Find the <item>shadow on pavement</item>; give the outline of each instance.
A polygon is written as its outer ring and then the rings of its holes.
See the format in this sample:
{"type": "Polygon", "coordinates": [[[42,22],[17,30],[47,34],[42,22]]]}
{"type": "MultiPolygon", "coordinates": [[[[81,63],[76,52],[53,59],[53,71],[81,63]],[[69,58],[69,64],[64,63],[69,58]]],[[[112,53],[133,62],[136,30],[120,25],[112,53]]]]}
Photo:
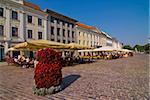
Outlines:
{"type": "Polygon", "coordinates": [[[62,80],[62,85],[61,83],[62,90],[63,90],[69,86],[79,78],[82,77],[80,75],[72,74],[71,75],[65,76],[62,80]]]}

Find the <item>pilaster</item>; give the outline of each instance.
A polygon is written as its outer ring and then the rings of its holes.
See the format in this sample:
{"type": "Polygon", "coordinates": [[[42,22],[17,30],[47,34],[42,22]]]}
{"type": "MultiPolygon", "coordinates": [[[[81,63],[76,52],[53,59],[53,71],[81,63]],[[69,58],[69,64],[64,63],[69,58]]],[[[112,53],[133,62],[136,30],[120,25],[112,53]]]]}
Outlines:
{"type": "Polygon", "coordinates": [[[60,41],[62,44],[63,40],[63,26],[61,21],[60,23],[60,41]]]}
{"type": "Polygon", "coordinates": [[[5,30],[6,40],[9,40],[7,41],[11,40],[11,28],[10,23],[11,19],[10,15],[11,13],[10,12],[10,8],[8,7],[6,7],[6,17],[5,30]]]}
{"type": "Polygon", "coordinates": [[[25,24],[26,20],[25,22],[25,16],[24,18],[25,15],[23,11],[20,11],[19,15],[20,13],[20,32],[19,36],[22,42],[23,41],[25,40],[24,34],[26,33],[25,30],[25,24]]]}
{"type": "Polygon", "coordinates": [[[54,20],[54,38],[56,42],[57,40],[57,22],[58,21],[54,20]]]}

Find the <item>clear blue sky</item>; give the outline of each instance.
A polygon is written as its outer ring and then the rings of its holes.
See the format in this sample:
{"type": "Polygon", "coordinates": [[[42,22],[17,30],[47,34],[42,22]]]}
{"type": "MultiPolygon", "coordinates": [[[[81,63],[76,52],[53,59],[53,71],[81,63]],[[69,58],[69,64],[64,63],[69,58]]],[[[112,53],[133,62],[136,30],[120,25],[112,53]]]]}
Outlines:
{"type": "Polygon", "coordinates": [[[93,26],[97,26],[97,27],[111,35],[112,37],[116,37],[117,39],[125,44],[135,45],[136,44],[143,44],[147,43],[148,35],[148,28],[149,8],[149,0],[27,0],[38,5],[43,9],[48,8],[55,11],[75,19],[81,22],[82,23],[93,26]]]}

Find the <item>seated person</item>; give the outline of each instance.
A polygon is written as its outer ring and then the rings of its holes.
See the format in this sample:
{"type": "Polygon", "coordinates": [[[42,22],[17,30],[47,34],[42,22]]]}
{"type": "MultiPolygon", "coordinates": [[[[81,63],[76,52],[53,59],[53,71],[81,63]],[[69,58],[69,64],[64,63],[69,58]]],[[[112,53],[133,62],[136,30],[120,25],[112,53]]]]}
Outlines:
{"type": "Polygon", "coordinates": [[[36,65],[38,62],[35,58],[34,60],[34,67],[35,69],[36,65]]]}
{"type": "Polygon", "coordinates": [[[30,58],[28,65],[29,63],[29,67],[34,68],[34,59],[32,58],[30,58]]]}

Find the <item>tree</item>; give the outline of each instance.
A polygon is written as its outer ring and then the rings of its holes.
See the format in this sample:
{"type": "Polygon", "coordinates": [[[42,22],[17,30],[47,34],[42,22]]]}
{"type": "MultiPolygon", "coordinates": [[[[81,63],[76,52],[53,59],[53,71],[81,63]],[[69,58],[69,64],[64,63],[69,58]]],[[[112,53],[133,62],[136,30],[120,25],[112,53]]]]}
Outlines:
{"type": "Polygon", "coordinates": [[[124,44],[123,49],[133,50],[133,48],[129,45],[125,45],[124,44]]]}
{"type": "Polygon", "coordinates": [[[142,52],[144,52],[144,46],[138,45],[138,44],[133,47],[134,50],[137,49],[137,51],[142,52]]]}
{"type": "Polygon", "coordinates": [[[144,49],[145,53],[150,53],[150,43],[148,43],[144,45],[144,49]]]}

